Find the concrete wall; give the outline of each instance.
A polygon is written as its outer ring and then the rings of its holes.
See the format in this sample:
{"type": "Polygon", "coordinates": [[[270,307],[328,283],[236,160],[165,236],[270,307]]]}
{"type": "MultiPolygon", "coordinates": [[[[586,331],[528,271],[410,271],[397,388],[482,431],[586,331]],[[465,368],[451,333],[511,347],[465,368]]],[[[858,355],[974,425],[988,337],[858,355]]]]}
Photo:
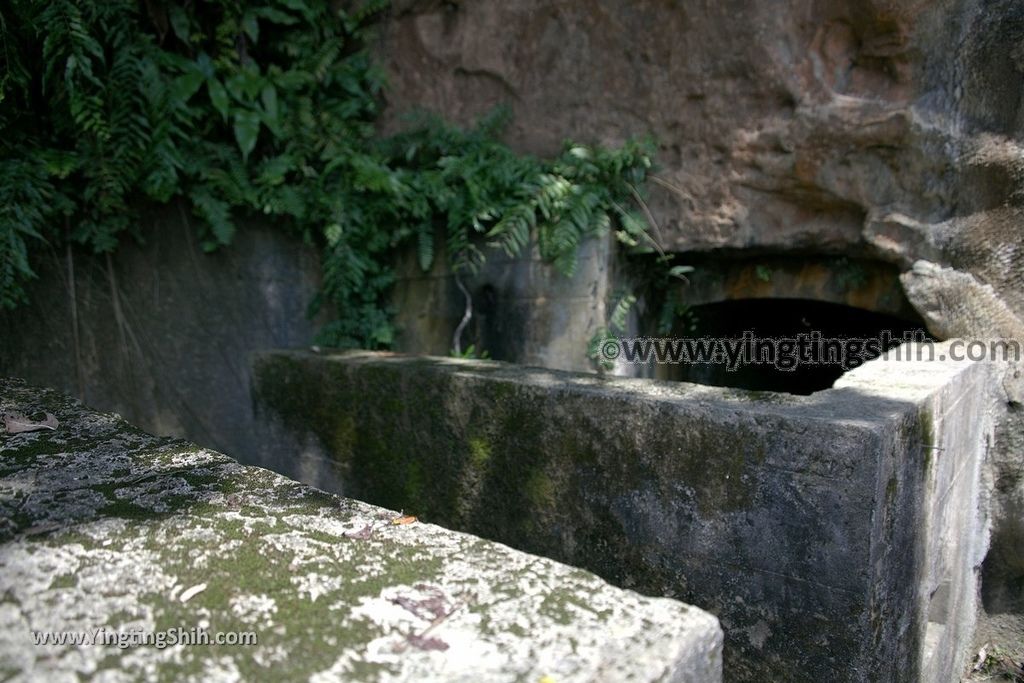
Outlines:
{"type": "Polygon", "coordinates": [[[305,437],[314,433],[352,495],[595,571],[615,583],[647,593],[682,598],[717,614],[726,633],[726,675],[731,680],[951,681],[961,671],[974,619],[975,573],[983,547],[978,476],[992,430],[987,366],[946,362],[873,361],[844,377],[836,388],[805,397],[519,368],[498,363],[360,353],[335,355],[275,351],[255,357],[255,391],[267,417],[305,437]]]}
{"type": "Polygon", "coordinates": [[[44,253],[37,267],[39,277],[29,288],[30,304],[0,315],[0,376],[15,376],[72,394],[103,410],[116,411],[152,433],[188,438],[243,458],[260,451],[266,441],[255,433],[249,387],[249,351],[283,346],[310,345],[317,324],[307,317],[307,307],[318,287],[320,272],[316,251],[272,226],[249,221],[237,234],[232,245],[212,254],[202,252],[186,214],[175,207],[146,216],[145,243],[126,242],[113,259],[76,252],[44,253]]]}
{"type": "MultiPolygon", "coordinates": [[[[588,343],[595,333],[606,324],[608,300],[614,296],[613,247],[609,236],[591,239],[581,247],[576,272],[571,276],[564,275],[540,258],[535,245],[531,244],[520,257],[510,258],[498,249],[487,250],[488,260],[477,275],[463,277],[464,284],[472,299],[472,316],[461,341],[463,350],[472,342],[478,353],[485,350],[493,359],[565,370],[585,371],[594,369],[587,355],[588,343]]],[[[453,335],[466,310],[465,299],[449,269],[442,246],[430,272],[424,273],[411,252],[399,263],[397,282],[393,293],[398,333],[396,350],[417,354],[448,355],[453,348],[453,335]]]]}

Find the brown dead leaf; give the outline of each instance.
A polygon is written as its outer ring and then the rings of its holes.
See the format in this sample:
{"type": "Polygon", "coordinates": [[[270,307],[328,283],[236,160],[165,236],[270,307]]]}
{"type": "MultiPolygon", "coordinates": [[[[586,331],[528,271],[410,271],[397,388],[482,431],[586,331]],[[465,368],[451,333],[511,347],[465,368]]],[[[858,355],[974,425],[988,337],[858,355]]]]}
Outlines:
{"type": "Polygon", "coordinates": [[[400,606],[419,617],[433,621],[444,620],[455,610],[450,609],[444,593],[439,589],[421,584],[417,584],[416,589],[426,593],[426,597],[417,598],[406,595],[400,595],[392,598],[391,602],[400,606]]]}
{"type": "Polygon", "coordinates": [[[346,532],[344,536],[351,539],[358,540],[366,540],[372,537],[374,530],[374,524],[367,524],[361,529],[357,531],[346,532]]]}
{"type": "Polygon", "coordinates": [[[12,434],[45,430],[57,430],[58,422],[54,415],[50,413],[45,413],[45,419],[41,421],[35,421],[20,413],[4,413],[3,420],[7,433],[12,434]]]}
{"type": "Polygon", "coordinates": [[[405,516],[398,517],[391,520],[391,525],[405,525],[413,523],[417,521],[417,517],[412,515],[403,515],[405,516]]]}
{"type": "Polygon", "coordinates": [[[408,643],[421,650],[428,650],[444,651],[449,649],[449,644],[438,638],[421,635],[411,634],[407,636],[408,643]]]}

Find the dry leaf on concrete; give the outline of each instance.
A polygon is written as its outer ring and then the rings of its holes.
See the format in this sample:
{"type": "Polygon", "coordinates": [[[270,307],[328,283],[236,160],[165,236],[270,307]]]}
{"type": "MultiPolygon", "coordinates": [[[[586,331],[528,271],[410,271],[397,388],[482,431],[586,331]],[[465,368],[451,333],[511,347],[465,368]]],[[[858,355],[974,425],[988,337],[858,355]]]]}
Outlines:
{"type": "Polygon", "coordinates": [[[373,524],[367,524],[361,529],[357,531],[346,532],[344,536],[351,539],[362,540],[366,540],[372,537],[374,530],[373,524]]]}
{"type": "Polygon", "coordinates": [[[410,524],[417,521],[417,517],[410,515],[406,515],[404,516],[398,517],[391,520],[391,525],[403,525],[410,524]]]}
{"type": "Polygon", "coordinates": [[[407,636],[408,643],[421,650],[425,650],[444,651],[449,649],[449,644],[439,638],[422,635],[411,634],[407,636]]]}
{"type": "Polygon", "coordinates": [[[55,416],[50,413],[45,413],[45,419],[41,421],[35,421],[20,413],[4,413],[3,420],[7,433],[12,434],[45,430],[56,430],[58,422],[55,416]]]}

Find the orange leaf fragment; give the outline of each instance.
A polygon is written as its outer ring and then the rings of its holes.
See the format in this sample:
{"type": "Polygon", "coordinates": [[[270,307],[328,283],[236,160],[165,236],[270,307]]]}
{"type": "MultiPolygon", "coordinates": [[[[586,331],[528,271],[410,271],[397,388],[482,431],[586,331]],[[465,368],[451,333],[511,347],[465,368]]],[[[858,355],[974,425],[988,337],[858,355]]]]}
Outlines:
{"type": "Polygon", "coordinates": [[[410,524],[417,521],[417,517],[412,515],[404,515],[391,520],[391,525],[403,525],[410,524]]]}

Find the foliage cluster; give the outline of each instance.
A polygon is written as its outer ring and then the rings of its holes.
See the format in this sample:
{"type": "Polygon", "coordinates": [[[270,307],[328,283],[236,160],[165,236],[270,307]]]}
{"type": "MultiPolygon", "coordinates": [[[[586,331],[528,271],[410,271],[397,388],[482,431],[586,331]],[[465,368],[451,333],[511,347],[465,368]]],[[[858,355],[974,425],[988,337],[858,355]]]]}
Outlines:
{"type": "Polygon", "coordinates": [[[45,242],[110,254],[125,237],[144,238],[139,214],[153,204],[178,203],[193,219],[207,251],[230,244],[238,226],[260,214],[323,247],[323,289],[312,307],[330,306],[338,314],[321,334],[326,344],[386,347],[394,340],[387,301],[396,250],[415,245],[422,268],[430,268],[440,238],[455,273],[476,271],[490,245],[514,255],[535,241],[541,255],[571,274],[579,245],[587,236],[612,231],[621,242],[640,251],[654,246],[637,206],[652,157],[649,143],[632,142],[613,150],[568,143],[560,157],[548,160],[517,154],[496,139],[505,117],[498,111],[468,131],[425,118],[398,135],[382,138],[376,129],[383,78],[366,48],[374,25],[387,8],[387,0],[367,0],[357,5],[301,0],[145,0],[12,0],[0,13],[0,308],[23,303],[34,249],[45,242]]]}

